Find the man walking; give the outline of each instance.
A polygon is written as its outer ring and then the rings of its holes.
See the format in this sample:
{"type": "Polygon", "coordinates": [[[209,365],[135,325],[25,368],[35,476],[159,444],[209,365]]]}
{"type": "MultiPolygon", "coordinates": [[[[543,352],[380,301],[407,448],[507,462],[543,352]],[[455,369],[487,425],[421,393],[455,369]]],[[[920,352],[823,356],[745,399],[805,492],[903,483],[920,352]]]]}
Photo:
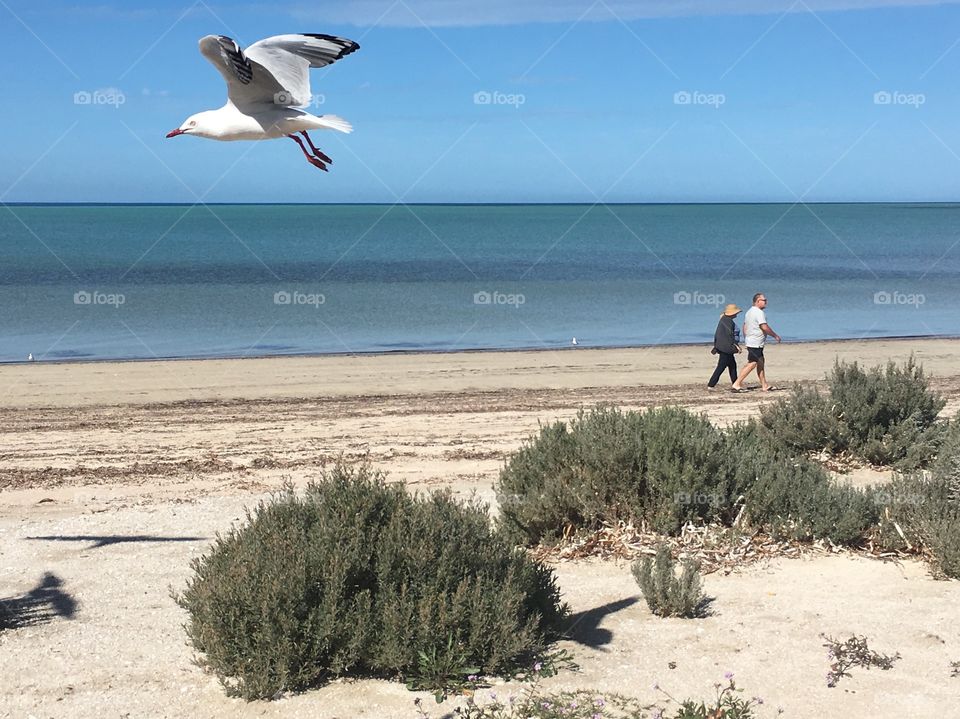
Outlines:
{"type": "Polygon", "coordinates": [[[780,344],[781,338],[769,325],[766,320],[765,311],[767,300],[763,293],[756,293],[753,298],[753,305],[744,315],[743,333],[745,344],[747,348],[747,358],[748,362],[732,386],[732,392],[745,392],[742,383],[756,367],[762,391],[769,391],[775,388],[768,384],[765,373],[764,354],[765,340],[767,336],[774,338],[780,344]]]}

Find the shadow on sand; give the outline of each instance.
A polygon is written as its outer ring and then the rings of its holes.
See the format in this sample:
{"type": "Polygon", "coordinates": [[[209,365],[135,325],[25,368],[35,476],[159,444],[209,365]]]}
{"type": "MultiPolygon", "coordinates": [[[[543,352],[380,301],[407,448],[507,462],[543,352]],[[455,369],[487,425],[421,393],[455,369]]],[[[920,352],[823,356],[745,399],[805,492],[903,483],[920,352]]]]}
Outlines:
{"type": "Polygon", "coordinates": [[[37,586],[21,596],[0,598],[0,629],[10,629],[45,623],[58,616],[72,620],[77,610],[77,601],[62,589],[64,582],[57,575],[47,572],[37,586]]]}
{"type": "Polygon", "coordinates": [[[607,616],[636,604],[640,597],[631,597],[602,605],[595,608],[574,614],[569,617],[565,633],[568,638],[580,644],[594,648],[600,648],[612,641],[613,634],[609,629],[604,629],[599,626],[607,616]]]}
{"type": "Polygon", "coordinates": [[[209,538],[192,536],[174,537],[167,537],[148,535],[50,535],[48,536],[37,536],[25,537],[29,540],[72,542],[90,542],[88,549],[92,549],[120,543],[161,542],[185,542],[204,541],[209,538]]]}

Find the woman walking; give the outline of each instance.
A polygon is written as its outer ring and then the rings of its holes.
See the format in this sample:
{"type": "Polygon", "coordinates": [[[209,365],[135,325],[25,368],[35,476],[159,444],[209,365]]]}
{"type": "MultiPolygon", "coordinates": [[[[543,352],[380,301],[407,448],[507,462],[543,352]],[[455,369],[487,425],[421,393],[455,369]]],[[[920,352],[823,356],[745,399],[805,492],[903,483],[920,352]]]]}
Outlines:
{"type": "Polygon", "coordinates": [[[740,352],[740,348],[737,344],[737,331],[734,319],[742,310],[734,304],[728,304],[721,316],[715,332],[714,346],[712,352],[718,355],[718,364],[708,384],[708,388],[714,388],[725,370],[728,370],[731,382],[735,382],[737,378],[737,366],[735,354],[740,352]]]}

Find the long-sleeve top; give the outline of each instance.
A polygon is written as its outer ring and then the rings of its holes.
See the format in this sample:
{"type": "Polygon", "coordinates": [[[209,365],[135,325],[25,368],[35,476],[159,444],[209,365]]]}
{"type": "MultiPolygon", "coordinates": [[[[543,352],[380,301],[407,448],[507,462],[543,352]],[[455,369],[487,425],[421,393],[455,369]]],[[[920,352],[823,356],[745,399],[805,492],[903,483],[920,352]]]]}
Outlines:
{"type": "Polygon", "coordinates": [[[714,347],[720,352],[731,354],[736,353],[736,344],[735,339],[736,329],[733,317],[724,315],[720,319],[715,332],[714,347]]]}

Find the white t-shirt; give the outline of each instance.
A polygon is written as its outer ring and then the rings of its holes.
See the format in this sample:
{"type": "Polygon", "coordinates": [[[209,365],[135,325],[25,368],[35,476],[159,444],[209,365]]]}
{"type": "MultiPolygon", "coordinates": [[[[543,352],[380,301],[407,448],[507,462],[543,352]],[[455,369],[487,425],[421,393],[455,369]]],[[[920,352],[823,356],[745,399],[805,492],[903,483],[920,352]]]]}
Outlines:
{"type": "Polygon", "coordinates": [[[752,306],[746,313],[744,317],[743,328],[745,343],[746,347],[760,348],[764,347],[765,341],[765,336],[763,331],[760,326],[766,323],[765,312],[758,307],[752,306]]]}

